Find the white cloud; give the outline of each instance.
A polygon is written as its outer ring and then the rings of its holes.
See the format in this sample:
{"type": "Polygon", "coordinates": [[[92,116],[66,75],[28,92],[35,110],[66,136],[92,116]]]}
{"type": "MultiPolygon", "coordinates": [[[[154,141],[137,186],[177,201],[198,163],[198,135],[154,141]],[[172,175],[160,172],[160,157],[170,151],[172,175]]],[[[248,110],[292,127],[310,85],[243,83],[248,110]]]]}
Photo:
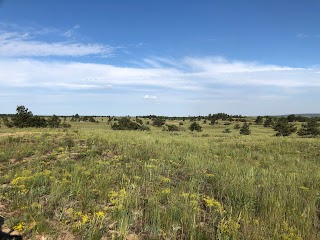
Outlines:
{"type": "Polygon", "coordinates": [[[142,98],[147,99],[156,99],[159,97],[151,95],[150,95],[146,95],[142,98]]]}
{"type": "Polygon", "coordinates": [[[0,61],[0,85],[10,87],[31,87],[79,89],[93,89],[119,87],[138,86],[142,88],[161,88],[191,91],[205,91],[215,89],[217,85],[221,86],[235,87],[239,86],[256,87],[269,87],[286,89],[290,88],[313,87],[320,87],[319,68],[293,68],[289,67],[242,62],[232,62],[224,59],[217,61],[206,58],[202,59],[198,58],[185,58],[177,63],[184,65],[184,69],[160,67],[138,68],[121,67],[105,64],[88,63],[55,61],[42,61],[31,59],[2,58],[0,61]]]}
{"type": "MultiPolygon", "coordinates": [[[[51,33],[55,33],[56,35],[60,35],[58,30],[42,29],[27,29],[23,30],[16,27],[14,27],[19,29],[15,31],[9,29],[9,31],[6,26],[0,25],[0,56],[5,57],[33,57],[56,56],[61,57],[68,56],[77,57],[91,55],[99,55],[103,56],[110,55],[116,49],[108,45],[99,44],[95,43],[86,43],[74,41],[57,41],[53,42],[41,40],[37,40],[40,35],[45,35],[51,33]]],[[[61,34],[62,36],[67,37],[72,37],[76,28],[77,29],[81,26],[77,25],[71,29],[61,34]]]]}

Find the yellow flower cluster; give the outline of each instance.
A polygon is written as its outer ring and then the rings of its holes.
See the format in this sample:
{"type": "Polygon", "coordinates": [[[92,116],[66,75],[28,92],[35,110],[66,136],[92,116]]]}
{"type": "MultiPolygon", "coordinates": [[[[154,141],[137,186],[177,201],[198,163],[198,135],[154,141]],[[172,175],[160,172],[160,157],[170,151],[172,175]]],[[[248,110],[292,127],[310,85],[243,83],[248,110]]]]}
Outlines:
{"type": "Polygon", "coordinates": [[[127,193],[125,189],[121,189],[120,191],[111,191],[108,196],[109,196],[110,202],[116,209],[121,210],[123,207],[124,202],[127,196],[127,193]]]}
{"type": "Polygon", "coordinates": [[[12,228],[15,230],[20,232],[24,232],[22,231],[24,230],[26,226],[25,222],[21,222],[19,223],[12,228]]]}
{"type": "Polygon", "coordinates": [[[170,183],[171,181],[171,179],[166,177],[160,176],[159,178],[161,182],[166,183],[170,183]]]}
{"type": "Polygon", "coordinates": [[[204,201],[206,206],[210,208],[210,209],[213,208],[218,212],[223,212],[223,208],[220,202],[216,200],[215,199],[208,196],[204,196],[206,197],[203,197],[203,201],[204,201]]]}

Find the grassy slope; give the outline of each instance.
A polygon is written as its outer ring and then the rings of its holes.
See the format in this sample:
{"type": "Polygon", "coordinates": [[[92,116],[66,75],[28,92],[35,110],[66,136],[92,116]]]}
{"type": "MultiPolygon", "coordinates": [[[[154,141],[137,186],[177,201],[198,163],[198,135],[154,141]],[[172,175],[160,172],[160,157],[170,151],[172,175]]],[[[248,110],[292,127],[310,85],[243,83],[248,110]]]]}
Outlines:
{"type": "MultiPolygon", "coordinates": [[[[147,239],[319,239],[320,183],[320,139],[306,139],[294,137],[278,138],[273,136],[273,131],[259,126],[251,126],[253,134],[249,136],[241,136],[232,126],[224,126],[222,122],[218,126],[203,125],[204,131],[200,133],[181,132],[175,133],[163,132],[155,127],[149,132],[112,131],[103,123],[72,123],[79,129],[61,130],[28,130],[29,134],[0,137],[0,214],[5,215],[7,224],[21,231],[28,238],[35,238],[40,235],[65,237],[74,235],[76,239],[100,239],[104,237],[113,237],[124,238],[131,236],[147,239]],[[233,133],[227,134],[220,133],[226,128],[230,128],[233,133]]],[[[187,120],[181,128],[187,129],[189,124],[187,120]]],[[[1,128],[2,132],[14,131],[1,128]]]]}

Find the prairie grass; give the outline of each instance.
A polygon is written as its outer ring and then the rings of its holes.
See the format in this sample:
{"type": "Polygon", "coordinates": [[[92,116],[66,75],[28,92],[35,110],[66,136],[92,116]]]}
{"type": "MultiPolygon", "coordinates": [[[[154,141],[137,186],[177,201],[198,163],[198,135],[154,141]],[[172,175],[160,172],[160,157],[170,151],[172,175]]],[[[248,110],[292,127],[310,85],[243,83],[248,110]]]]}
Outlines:
{"type": "MultiPolygon", "coordinates": [[[[184,131],[173,134],[153,127],[150,132],[112,131],[104,124],[95,124],[82,128],[78,122],[78,129],[60,130],[32,130],[27,134],[0,137],[0,214],[5,216],[7,225],[21,231],[27,239],[35,239],[39,236],[50,236],[54,239],[62,236],[67,232],[77,239],[125,239],[129,236],[134,236],[138,239],[320,239],[320,138],[308,139],[293,137],[273,137],[273,131],[259,126],[251,126],[253,135],[243,137],[232,126],[225,126],[221,124],[217,126],[203,125],[203,132],[195,133],[184,131]],[[231,129],[230,135],[221,132],[227,127],[231,129]]],[[[190,123],[186,122],[182,127],[186,128],[190,123]]]]}

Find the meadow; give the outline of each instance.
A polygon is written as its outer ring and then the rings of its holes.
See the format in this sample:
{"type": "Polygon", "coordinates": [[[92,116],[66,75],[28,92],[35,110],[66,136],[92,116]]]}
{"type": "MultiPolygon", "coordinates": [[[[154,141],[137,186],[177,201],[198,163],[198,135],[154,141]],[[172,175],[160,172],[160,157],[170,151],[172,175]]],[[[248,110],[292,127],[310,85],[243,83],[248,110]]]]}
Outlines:
{"type": "MultiPolygon", "coordinates": [[[[113,131],[105,120],[99,123],[72,122],[70,129],[14,129],[0,128],[0,215],[5,216],[5,224],[21,233],[25,239],[223,239],[255,239],[312,240],[320,239],[320,138],[302,138],[294,134],[289,137],[276,137],[273,129],[254,124],[250,126],[252,134],[247,136],[240,135],[238,130],[233,128],[235,122],[227,126],[221,120],[216,126],[202,123],[203,132],[192,132],[188,130],[189,120],[184,122],[179,132],[168,132],[152,126],[150,131],[113,131]],[[221,133],[226,128],[230,128],[231,133],[221,133]]],[[[170,122],[178,125],[179,120],[170,122]]]]}

